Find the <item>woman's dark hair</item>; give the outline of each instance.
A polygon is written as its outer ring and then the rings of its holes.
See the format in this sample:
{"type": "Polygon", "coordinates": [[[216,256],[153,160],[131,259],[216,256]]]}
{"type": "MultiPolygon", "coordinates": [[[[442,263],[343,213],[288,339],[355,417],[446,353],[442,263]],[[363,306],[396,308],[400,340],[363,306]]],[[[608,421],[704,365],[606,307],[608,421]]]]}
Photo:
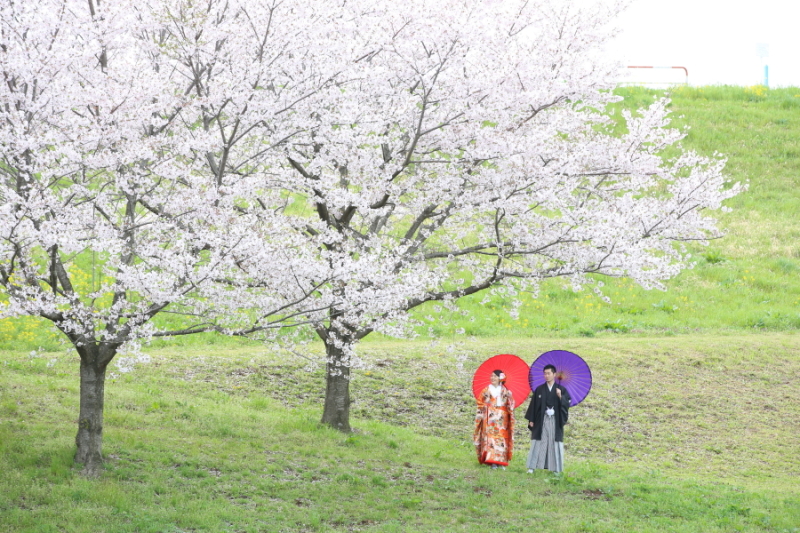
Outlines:
{"type": "Polygon", "coordinates": [[[550,364],[549,364],[544,367],[543,371],[545,371],[549,369],[555,374],[556,372],[556,368],[554,365],[550,364]]]}
{"type": "Polygon", "coordinates": [[[498,369],[497,369],[493,371],[493,375],[494,374],[499,377],[503,373],[502,370],[498,369]]]}

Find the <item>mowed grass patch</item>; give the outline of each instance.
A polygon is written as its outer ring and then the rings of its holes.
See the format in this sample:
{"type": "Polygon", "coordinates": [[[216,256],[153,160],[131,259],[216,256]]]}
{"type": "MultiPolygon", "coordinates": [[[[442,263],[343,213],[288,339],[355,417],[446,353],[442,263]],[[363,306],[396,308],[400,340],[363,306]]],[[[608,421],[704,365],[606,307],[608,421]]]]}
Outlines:
{"type": "Polygon", "coordinates": [[[502,531],[527,531],[540,526],[560,531],[796,531],[800,526],[798,477],[798,379],[800,375],[800,341],[791,333],[736,336],[624,337],[465,340],[459,343],[371,342],[362,345],[363,368],[357,371],[353,384],[355,433],[343,434],[318,425],[323,385],[321,369],[307,369],[308,361],[250,347],[183,352],[173,348],[153,353],[153,362],[108,380],[104,451],[107,458],[106,472],[96,480],[82,479],[71,466],[77,411],[77,361],[61,355],[4,353],[0,365],[0,530],[9,531],[476,531],[492,516],[502,531]],[[516,455],[506,472],[478,467],[470,440],[474,402],[468,387],[475,365],[493,353],[513,352],[528,360],[553,347],[573,349],[592,365],[596,384],[587,400],[573,410],[567,437],[567,471],[561,476],[525,474],[526,432],[519,430],[516,455]]]}
{"type": "MultiPolygon", "coordinates": [[[[788,487],[796,485],[793,478],[800,478],[800,335],[769,333],[742,335],[622,336],[609,333],[592,338],[503,338],[424,342],[373,341],[361,345],[362,368],[355,373],[351,387],[355,415],[413,428],[417,432],[446,438],[470,449],[474,401],[471,391],[473,370],[490,355],[513,352],[531,364],[539,354],[555,349],[567,349],[582,355],[592,369],[595,384],[586,400],[572,411],[567,432],[567,454],[572,458],[594,462],[655,468],[677,475],[706,475],[731,482],[788,487]]],[[[304,371],[306,361],[273,361],[249,367],[251,382],[291,406],[311,407],[322,403],[324,378],[321,367],[311,373],[304,371]]],[[[516,438],[525,448],[530,434],[519,424],[516,438]]],[[[517,411],[520,420],[525,411],[517,411]]]]}

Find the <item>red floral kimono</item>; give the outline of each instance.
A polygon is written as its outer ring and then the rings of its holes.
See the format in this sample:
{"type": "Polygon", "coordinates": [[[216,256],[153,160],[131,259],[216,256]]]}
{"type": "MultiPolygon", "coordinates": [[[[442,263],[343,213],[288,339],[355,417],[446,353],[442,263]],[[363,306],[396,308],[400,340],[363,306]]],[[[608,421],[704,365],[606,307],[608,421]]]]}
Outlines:
{"type": "Polygon", "coordinates": [[[507,466],[512,457],[515,421],[513,412],[515,405],[513,395],[504,385],[500,395],[503,401],[504,406],[496,406],[497,400],[491,396],[488,386],[482,390],[477,401],[477,411],[475,419],[475,428],[473,438],[480,464],[495,464],[503,466],[507,466]]]}

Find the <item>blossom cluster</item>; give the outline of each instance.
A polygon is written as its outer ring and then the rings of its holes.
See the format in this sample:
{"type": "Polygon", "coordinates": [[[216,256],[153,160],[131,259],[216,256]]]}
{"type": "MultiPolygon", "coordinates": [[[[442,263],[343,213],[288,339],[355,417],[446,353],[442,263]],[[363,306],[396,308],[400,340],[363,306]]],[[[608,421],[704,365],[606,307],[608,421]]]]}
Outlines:
{"type": "Polygon", "coordinates": [[[9,298],[1,316],[37,315],[50,319],[77,346],[122,346],[150,336],[212,330],[241,335],[265,335],[287,325],[310,329],[324,340],[336,365],[348,367],[357,341],[374,331],[402,337],[414,331],[407,311],[430,300],[449,307],[461,296],[501,288],[512,298],[549,277],[565,277],[576,287],[595,283],[592,275],[627,276],[646,288],[656,287],[691,264],[682,243],[719,236],[710,213],[743,188],[725,182],[723,157],[705,157],[679,148],[682,132],[669,128],[667,100],[658,100],[637,114],[623,114],[624,134],[614,135],[609,114],[616,65],[601,54],[617,4],[581,8],[553,0],[436,0],[323,2],[218,0],[124,0],[97,5],[83,0],[46,0],[0,6],[0,283],[9,298]],[[72,284],[69,265],[89,256],[100,271],[90,289],[72,284]],[[158,313],[176,313],[185,319],[173,332],[153,328],[151,319],[158,313]],[[665,149],[678,146],[676,157],[665,158],[665,149]]]}

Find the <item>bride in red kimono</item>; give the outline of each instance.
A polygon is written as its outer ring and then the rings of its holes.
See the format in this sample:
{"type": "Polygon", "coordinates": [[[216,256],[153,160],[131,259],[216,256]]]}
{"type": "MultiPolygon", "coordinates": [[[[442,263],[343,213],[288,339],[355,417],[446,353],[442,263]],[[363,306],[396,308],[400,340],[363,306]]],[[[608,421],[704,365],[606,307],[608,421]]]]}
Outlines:
{"type": "Polygon", "coordinates": [[[507,466],[512,457],[513,445],[514,416],[513,412],[515,405],[512,393],[504,386],[505,374],[500,370],[494,370],[491,376],[491,384],[482,390],[477,400],[477,411],[475,419],[475,427],[473,439],[475,444],[479,463],[488,464],[493,468],[503,467],[507,466]]]}

